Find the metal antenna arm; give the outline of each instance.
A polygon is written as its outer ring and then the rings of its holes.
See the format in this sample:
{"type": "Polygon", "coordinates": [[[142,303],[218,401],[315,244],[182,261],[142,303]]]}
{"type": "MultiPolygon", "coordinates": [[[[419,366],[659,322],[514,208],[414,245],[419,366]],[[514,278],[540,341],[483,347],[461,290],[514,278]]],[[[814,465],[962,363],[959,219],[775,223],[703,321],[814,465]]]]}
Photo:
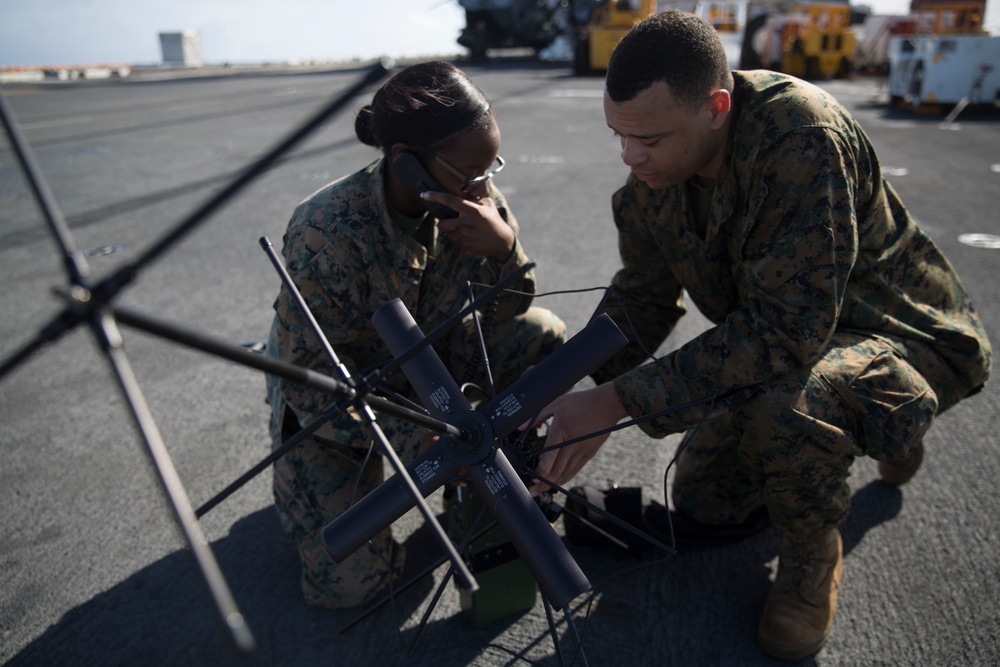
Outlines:
{"type": "Polygon", "coordinates": [[[440,466],[431,478],[421,478],[422,486],[418,488],[417,484],[394,450],[366,405],[362,404],[362,413],[379,442],[384,453],[389,459],[396,472],[394,479],[401,480],[401,485],[405,490],[406,502],[402,504],[408,509],[416,505],[434,532],[438,540],[449,556],[461,585],[471,593],[475,593],[479,588],[478,584],[453,544],[425,501],[425,496],[458,473],[458,466],[440,466]]]}
{"type": "MultiPolygon", "coordinates": [[[[188,346],[220,357],[338,397],[356,400],[360,396],[354,389],[344,383],[323,374],[253,352],[227,341],[196,331],[173,322],[152,316],[126,306],[114,306],[112,311],[119,322],[158,336],[170,341],[188,346]]],[[[453,426],[426,414],[400,406],[388,400],[375,396],[368,396],[364,399],[377,411],[388,413],[439,433],[461,438],[461,431],[453,426]]]]}
{"type": "Polygon", "coordinates": [[[295,300],[301,314],[305,317],[323,349],[327,357],[337,369],[342,379],[353,386],[349,371],[342,363],[301,294],[296,284],[275,251],[273,246],[267,236],[262,236],[259,242],[281,279],[283,284],[295,300]]]}
{"type": "MultiPolygon", "coordinates": [[[[384,454],[390,461],[397,474],[402,480],[413,501],[410,506],[415,503],[435,533],[442,546],[451,558],[462,585],[471,592],[478,590],[478,585],[456,549],[424,500],[424,495],[414,482],[407,469],[398,457],[375,418],[366,399],[362,396],[354,403],[378,441],[384,454]]],[[[352,383],[349,371],[340,361],[328,339],[301,294],[290,275],[278,257],[267,237],[262,237],[260,243],[280,276],[286,289],[293,297],[300,311],[306,318],[314,334],[322,346],[327,357],[338,370],[346,383],[352,383]]],[[[451,473],[458,472],[456,467],[451,473]]]]}
{"type": "MultiPolygon", "coordinates": [[[[260,175],[282,156],[293,148],[331,117],[340,111],[357,95],[389,72],[393,62],[378,62],[358,81],[334,99],[248,168],[221,191],[185,219],[171,232],[165,235],[138,259],[128,264],[95,285],[89,284],[90,268],[83,254],[77,249],[65,219],[56,202],[19,127],[0,86],[0,117],[21,166],[38,201],[44,218],[59,248],[70,284],[81,287],[93,293],[87,297],[92,302],[108,303],[127,285],[136,279],[141,268],[163,254],[260,175]]],[[[23,362],[44,345],[57,339],[84,320],[81,316],[64,312],[51,321],[42,333],[0,364],[0,377],[4,376],[23,362]]]]}

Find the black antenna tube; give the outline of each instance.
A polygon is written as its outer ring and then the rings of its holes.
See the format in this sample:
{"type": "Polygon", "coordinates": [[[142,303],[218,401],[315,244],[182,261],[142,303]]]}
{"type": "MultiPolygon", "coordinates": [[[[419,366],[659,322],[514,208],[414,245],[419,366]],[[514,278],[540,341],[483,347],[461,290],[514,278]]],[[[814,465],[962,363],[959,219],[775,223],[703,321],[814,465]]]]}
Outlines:
{"type": "Polygon", "coordinates": [[[501,449],[491,449],[488,459],[470,469],[470,478],[501,525],[536,580],[544,597],[554,605],[564,607],[573,599],[591,588],[591,584],[528,491],[501,449]]]}
{"type": "Polygon", "coordinates": [[[502,438],[514,431],[519,425],[530,419],[555,399],[570,389],[578,381],[595,370],[606,360],[626,344],[627,339],[614,322],[607,314],[602,314],[548,357],[480,408],[479,412],[489,419],[495,437],[502,438]]]}
{"type": "MultiPolygon", "coordinates": [[[[416,502],[411,490],[402,480],[402,475],[395,474],[353,505],[323,529],[322,536],[326,548],[333,559],[339,564],[415,506],[416,502]]],[[[458,477],[460,466],[444,460],[440,453],[442,449],[440,441],[408,464],[405,468],[420,495],[425,498],[446,482],[458,477]]]]}
{"type": "MultiPolygon", "coordinates": [[[[457,410],[470,410],[472,406],[461,392],[460,388],[432,347],[426,346],[400,367],[428,411],[436,418],[443,420],[457,410]]],[[[380,307],[372,316],[371,321],[394,357],[397,357],[424,339],[423,333],[400,299],[396,298],[380,307]]]]}

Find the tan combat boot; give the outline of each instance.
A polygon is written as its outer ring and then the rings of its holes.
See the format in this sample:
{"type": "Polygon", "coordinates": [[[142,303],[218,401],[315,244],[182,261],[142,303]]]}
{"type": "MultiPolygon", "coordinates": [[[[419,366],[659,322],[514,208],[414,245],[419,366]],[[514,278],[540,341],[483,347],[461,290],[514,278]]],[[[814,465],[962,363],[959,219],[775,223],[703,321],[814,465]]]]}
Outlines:
{"type": "Polygon", "coordinates": [[[815,541],[805,545],[795,544],[786,534],[781,547],[778,570],[774,584],[765,604],[758,632],[758,644],[765,653],[785,660],[800,660],[817,652],[827,641],[835,611],[836,601],[842,573],[842,541],[838,530],[834,528],[815,541]]]}
{"type": "Polygon", "coordinates": [[[882,481],[893,486],[899,486],[906,483],[914,476],[921,465],[924,451],[922,442],[918,444],[907,457],[899,461],[879,461],[878,466],[879,471],[882,481]]]}

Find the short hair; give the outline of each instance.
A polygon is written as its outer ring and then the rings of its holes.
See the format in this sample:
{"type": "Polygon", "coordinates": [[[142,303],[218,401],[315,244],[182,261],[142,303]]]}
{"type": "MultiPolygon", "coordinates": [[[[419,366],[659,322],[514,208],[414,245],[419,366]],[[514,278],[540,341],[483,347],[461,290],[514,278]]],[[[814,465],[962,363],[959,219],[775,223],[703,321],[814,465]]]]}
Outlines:
{"type": "Polygon", "coordinates": [[[606,90],[612,101],[620,103],[633,99],[640,93],[659,81],[665,82],[680,106],[687,108],[695,107],[703,102],[712,89],[720,87],[732,92],[733,80],[725,48],[715,28],[707,21],[690,12],[669,8],[643,20],[628,31],[612,52],[606,76],[606,90]]]}
{"type": "Polygon", "coordinates": [[[436,151],[447,150],[462,133],[472,129],[490,128],[496,122],[495,113],[487,97],[471,80],[466,73],[453,64],[442,61],[430,61],[409,66],[394,75],[377,90],[371,103],[360,109],[355,120],[355,132],[361,142],[385,151],[397,143],[417,144],[436,151]]]}

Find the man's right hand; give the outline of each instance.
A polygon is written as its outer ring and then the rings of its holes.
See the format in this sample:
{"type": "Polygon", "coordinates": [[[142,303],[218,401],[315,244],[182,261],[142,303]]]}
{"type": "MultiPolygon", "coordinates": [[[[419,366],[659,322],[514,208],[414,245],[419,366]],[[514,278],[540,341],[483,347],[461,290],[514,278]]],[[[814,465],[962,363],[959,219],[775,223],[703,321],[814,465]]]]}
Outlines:
{"type": "MultiPolygon", "coordinates": [[[[565,394],[555,400],[541,412],[537,421],[539,424],[551,418],[545,443],[547,447],[611,427],[628,415],[616,393],[613,384],[609,382],[587,390],[565,394]]],[[[540,475],[563,487],[570,481],[595,454],[608,438],[611,433],[605,433],[543,454],[536,469],[540,475]]],[[[538,482],[528,489],[534,497],[551,487],[546,483],[538,482]]]]}

